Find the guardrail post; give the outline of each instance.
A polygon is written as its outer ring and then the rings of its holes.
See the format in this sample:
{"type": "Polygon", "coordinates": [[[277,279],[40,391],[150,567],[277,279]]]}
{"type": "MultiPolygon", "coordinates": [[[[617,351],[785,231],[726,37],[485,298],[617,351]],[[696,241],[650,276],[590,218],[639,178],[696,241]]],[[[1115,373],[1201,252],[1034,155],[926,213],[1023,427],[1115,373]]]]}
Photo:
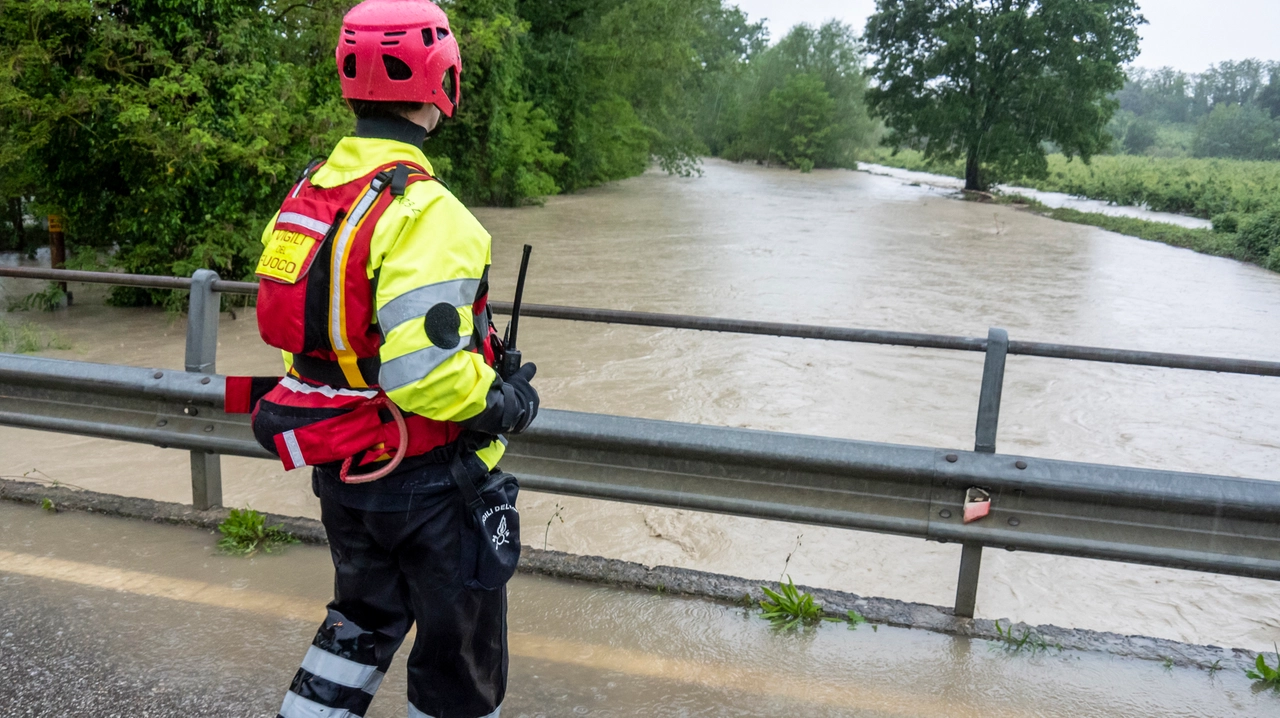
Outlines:
{"type": "MultiPolygon", "coordinates": [[[[193,275],[189,302],[188,325],[186,338],[185,371],[211,374],[215,373],[218,327],[220,308],[220,293],[213,291],[213,283],[220,279],[216,272],[206,269],[198,269],[193,275]]],[[[220,455],[202,451],[191,451],[190,456],[193,505],[196,510],[205,510],[222,504],[222,493],[220,463],[220,455]]]]}
{"type": "MultiPolygon", "coordinates": [[[[1009,341],[1007,331],[999,328],[990,328],[988,336],[976,425],[975,453],[995,453],[996,440],[1003,382],[1009,341]]],[[[954,615],[969,618],[974,616],[982,553],[982,544],[967,542],[963,544],[954,611],[954,615]]]]}

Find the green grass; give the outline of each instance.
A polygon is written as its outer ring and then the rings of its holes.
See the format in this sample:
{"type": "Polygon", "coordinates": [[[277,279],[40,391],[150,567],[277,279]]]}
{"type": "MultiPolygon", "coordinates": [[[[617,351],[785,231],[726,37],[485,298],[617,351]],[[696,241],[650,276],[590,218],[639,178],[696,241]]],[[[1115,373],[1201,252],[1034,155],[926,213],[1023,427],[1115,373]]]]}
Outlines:
{"type": "Polygon", "coordinates": [[[66,303],[66,295],[57,283],[50,282],[44,290],[28,294],[20,298],[10,299],[7,303],[7,311],[28,311],[33,310],[52,311],[63,307],[66,303]]]}
{"type": "Polygon", "coordinates": [[[217,544],[220,551],[229,555],[250,556],[260,551],[270,553],[287,545],[299,543],[297,538],[283,530],[280,525],[265,526],[265,516],[249,507],[244,509],[231,509],[227,518],[219,524],[218,528],[222,535],[217,544]]]}
{"type": "MultiPolygon", "coordinates": [[[[1055,191],[1128,205],[1147,204],[1151,209],[1214,218],[1214,229],[1191,229],[1161,222],[1060,208],[1051,208],[1016,194],[996,195],[997,202],[1026,205],[1029,210],[1056,220],[1098,227],[1110,231],[1188,249],[1204,254],[1235,259],[1280,272],[1280,236],[1276,236],[1276,225],[1265,223],[1269,212],[1280,212],[1280,162],[1251,162],[1234,160],[1111,156],[1095,157],[1090,166],[1055,155],[1050,157],[1050,176],[1043,180],[1019,179],[1016,183],[1047,191],[1055,191]],[[1249,226],[1254,226],[1254,239],[1248,239],[1249,226]]],[[[913,170],[959,177],[963,174],[960,164],[930,165],[919,151],[901,150],[895,155],[882,148],[864,154],[865,161],[913,170]]]]}
{"type": "Polygon", "coordinates": [[[1258,682],[1263,687],[1268,687],[1280,692],[1280,647],[1276,647],[1277,664],[1274,668],[1269,665],[1264,655],[1260,653],[1256,658],[1255,669],[1245,671],[1246,677],[1258,682]]]}
{"type": "Polygon", "coordinates": [[[0,353],[13,353],[22,354],[39,352],[48,349],[68,349],[70,345],[51,334],[47,336],[43,331],[33,324],[26,322],[21,322],[15,325],[0,319],[0,353]]]}
{"type": "Polygon", "coordinates": [[[1006,651],[1014,653],[1027,652],[1034,653],[1047,651],[1052,648],[1063,651],[1061,644],[1050,644],[1044,637],[1028,628],[1024,628],[1020,633],[1016,632],[1012,624],[1007,627],[1003,627],[998,619],[995,623],[995,628],[999,638],[999,642],[1006,651]]]}
{"type": "Polygon", "coordinates": [[[823,611],[821,605],[815,602],[811,594],[798,590],[788,575],[786,583],[779,583],[777,592],[767,587],[761,587],[767,597],[759,602],[764,615],[777,629],[790,630],[802,625],[814,625],[823,619],[823,611]]]}

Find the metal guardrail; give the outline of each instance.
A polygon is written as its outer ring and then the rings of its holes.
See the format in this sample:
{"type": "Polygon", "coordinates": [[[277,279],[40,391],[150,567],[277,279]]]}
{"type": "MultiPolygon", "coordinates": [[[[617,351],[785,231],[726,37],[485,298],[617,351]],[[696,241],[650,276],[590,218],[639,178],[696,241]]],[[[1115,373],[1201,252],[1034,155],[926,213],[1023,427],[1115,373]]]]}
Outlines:
{"type": "MultiPolygon", "coordinates": [[[[896,534],[963,544],[955,614],[973,616],[983,546],[1133,562],[1280,580],[1280,482],[1136,469],[995,454],[1001,390],[1008,353],[1280,377],[1280,363],[1010,341],[1004,329],[992,329],[986,339],[527,305],[529,316],[986,352],[973,453],[546,410],[534,427],[511,443],[506,461],[529,489],[896,534]],[[965,492],[975,486],[991,493],[991,515],[970,525],[961,522],[965,492]]],[[[222,281],[210,270],[200,270],[190,279],[0,267],[0,275],[192,290],[185,372],[0,355],[0,424],[139,442],[191,450],[193,502],[200,509],[222,503],[218,453],[274,459],[255,443],[246,417],[221,413],[224,378],[214,374],[219,292],[254,293],[256,284],[222,281]]]]}

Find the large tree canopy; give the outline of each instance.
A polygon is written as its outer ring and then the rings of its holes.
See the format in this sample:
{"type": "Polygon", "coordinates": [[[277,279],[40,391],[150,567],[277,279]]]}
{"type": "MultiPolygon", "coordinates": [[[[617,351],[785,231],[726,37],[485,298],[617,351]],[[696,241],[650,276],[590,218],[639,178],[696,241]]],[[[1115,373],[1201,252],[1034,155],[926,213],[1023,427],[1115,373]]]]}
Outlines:
{"type": "Polygon", "coordinates": [[[1124,86],[1122,66],[1138,55],[1138,26],[1144,22],[1135,0],[877,0],[877,10],[868,21],[865,39],[875,60],[870,71],[877,84],[867,92],[867,101],[891,129],[885,142],[897,146],[918,146],[930,160],[966,162],[966,188],[978,190],[1003,177],[1037,177],[1046,173],[1045,142],[1052,142],[1066,155],[1087,158],[1108,148],[1112,139],[1103,131],[1117,104],[1109,96],[1124,86]]]}

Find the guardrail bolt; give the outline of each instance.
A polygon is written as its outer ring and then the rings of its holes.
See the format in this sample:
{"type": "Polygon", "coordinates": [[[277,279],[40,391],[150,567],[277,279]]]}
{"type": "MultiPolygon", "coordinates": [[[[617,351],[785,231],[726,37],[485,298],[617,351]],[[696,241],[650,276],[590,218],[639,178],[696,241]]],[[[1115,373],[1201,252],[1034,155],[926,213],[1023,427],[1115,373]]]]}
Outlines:
{"type": "Polygon", "coordinates": [[[214,431],[214,427],[213,425],[209,425],[203,428],[205,432],[210,432],[214,431]]]}
{"type": "Polygon", "coordinates": [[[939,516],[944,519],[947,519],[951,517],[951,513],[948,509],[943,509],[939,511],[939,516]]]}
{"type": "Polygon", "coordinates": [[[958,461],[958,455],[954,454],[947,454],[945,457],[946,461],[950,463],[954,463],[958,461]]]}
{"type": "Polygon", "coordinates": [[[1020,525],[1020,520],[1016,517],[1011,517],[1007,520],[1009,525],[1015,527],[1020,525]]]}
{"type": "Polygon", "coordinates": [[[201,379],[200,382],[202,385],[206,385],[210,383],[211,379],[207,376],[201,379]]]}
{"type": "Polygon", "coordinates": [[[166,426],[168,422],[164,419],[160,419],[161,420],[158,420],[156,426],[161,427],[166,426]]]}
{"type": "Polygon", "coordinates": [[[163,372],[157,372],[153,374],[153,378],[156,379],[161,379],[163,376],[163,372]]]}
{"type": "Polygon", "coordinates": [[[1028,466],[1025,461],[1020,460],[1015,462],[1015,467],[1020,470],[1025,470],[1028,466]]]}

